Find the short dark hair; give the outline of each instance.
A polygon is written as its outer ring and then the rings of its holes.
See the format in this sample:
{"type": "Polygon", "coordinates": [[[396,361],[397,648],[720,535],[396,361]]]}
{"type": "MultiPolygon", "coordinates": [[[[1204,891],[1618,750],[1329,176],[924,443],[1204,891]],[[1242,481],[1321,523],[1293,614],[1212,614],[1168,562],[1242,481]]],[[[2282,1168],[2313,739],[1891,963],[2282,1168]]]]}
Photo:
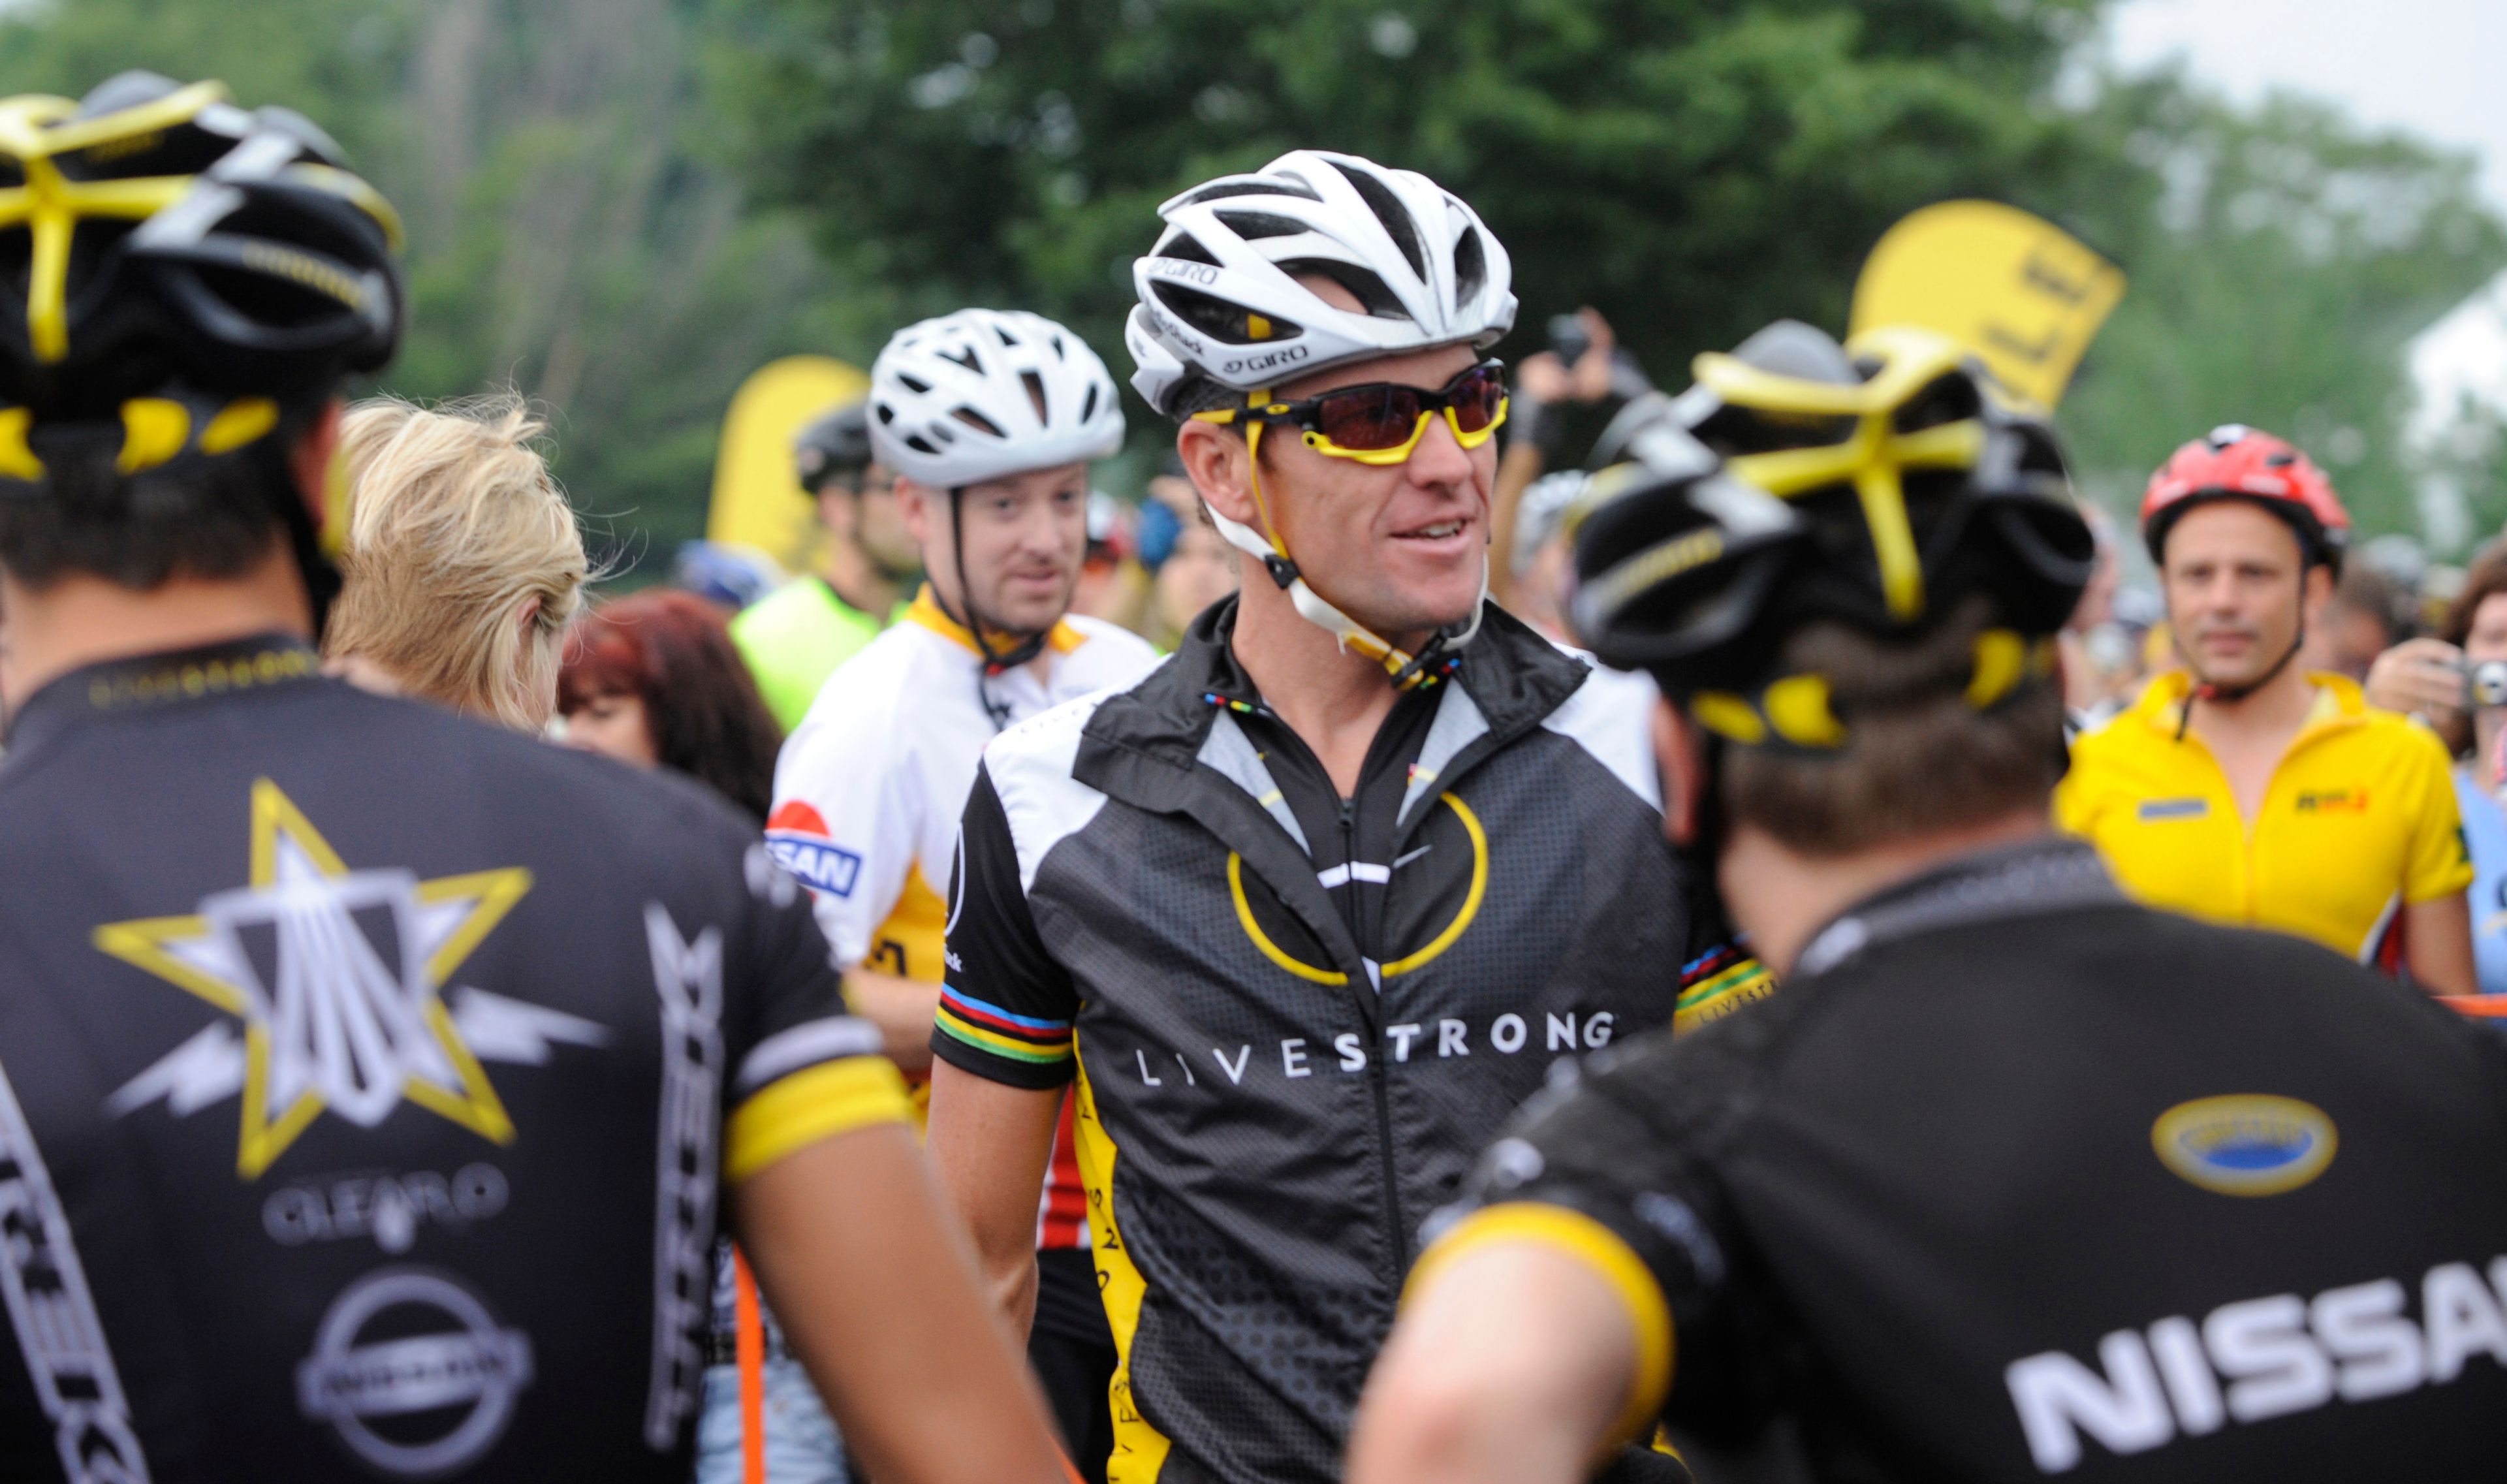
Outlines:
{"type": "Polygon", "coordinates": [[[1978,597],[1912,640],[1890,641],[1836,623],[1814,624],[1794,634],[1781,649],[1783,671],[1823,673],[1831,681],[1832,706],[1850,733],[1847,746],[1830,755],[1731,746],[1723,769],[1721,802],[1731,819],[1763,829],[1791,850],[1813,855],[1839,855],[1911,836],[1973,825],[2026,809],[2043,810],[2064,768],[2062,697],[2051,679],[2030,679],[1989,710],[1979,712],[1964,698],[1975,665],[1975,639],[1991,624],[1991,605],[1978,597]]]}
{"type": "Polygon", "coordinates": [[[123,435],[117,424],[37,425],[28,434],[29,446],[48,471],[42,482],[0,494],[0,563],[18,582],[38,591],[70,576],[93,576],[133,592],[153,591],[179,574],[210,579],[237,578],[268,557],[282,537],[284,502],[299,498],[288,453],[310,421],[309,414],[302,410],[244,449],[217,457],[193,456],[128,476],[116,469],[123,435]]]}

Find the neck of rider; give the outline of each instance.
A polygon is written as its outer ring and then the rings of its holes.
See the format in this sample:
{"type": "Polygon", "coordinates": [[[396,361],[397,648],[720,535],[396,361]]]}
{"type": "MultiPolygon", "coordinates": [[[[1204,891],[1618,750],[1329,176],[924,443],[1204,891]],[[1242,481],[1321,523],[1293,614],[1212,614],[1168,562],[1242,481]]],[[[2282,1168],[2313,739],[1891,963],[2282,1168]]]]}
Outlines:
{"type": "MultiPolygon", "coordinates": [[[[258,560],[237,575],[210,578],[180,569],[154,588],[133,591],[97,575],[76,572],[34,587],[0,567],[0,709],[12,712],[51,680],[87,666],[149,654],[205,646],[265,633],[282,633],[309,641],[313,635],[311,602],[282,528],[273,523],[269,546],[258,560]]],[[[339,444],[339,404],[334,401],[290,452],[290,466],[299,493],[319,520],[330,465],[339,444]]]]}
{"type": "Polygon", "coordinates": [[[833,592],[848,605],[874,618],[884,619],[902,595],[898,581],[874,562],[863,548],[859,532],[862,493],[832,484],[818,495],[822,529],[826,532],[819,573],[833,592]]]}
{"type": "Polygon", "coordinates": [[[151,590],[133,591],[92,574],[72,574],[36,589],[0,570],[0,706],[12,712],[51,680],[87,666],[154,653],[200,647],[264,633],[282,633],[310,640],[310,605],[302,579],[279,530],[273,525],[270,548],[247,571],[231,578],[208,579],[179,572],[151,590]]]}
{"type": "MultiPolygon", "coordinates": [[[[1727,822],[1717,855],[1718,887],[1733,924],[1748,936],[1752,952],[1780,977],[1790,973],[1810,938],[1846,909],[1890,887],[1977,851],[2042,838],[2050,832],[2048,800],[1945,829],[1902,836],[1864,850],[1833,854],[1803,853],[1745,818],[1727,822]]],[[[1656,700],[1652,737],[1663,783],[1665,835],[1676,847],[1694,847],[1700,838],[1706,760],[1704,738],[1695,723],[1666,700],[1656,700]]]]}

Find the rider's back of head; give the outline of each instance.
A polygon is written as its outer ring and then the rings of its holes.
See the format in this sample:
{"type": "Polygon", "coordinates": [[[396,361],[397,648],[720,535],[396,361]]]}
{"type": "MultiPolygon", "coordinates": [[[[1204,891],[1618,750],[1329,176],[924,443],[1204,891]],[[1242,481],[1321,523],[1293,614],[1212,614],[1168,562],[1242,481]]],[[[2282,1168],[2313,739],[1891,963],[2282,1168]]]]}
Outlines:
{"type": "Polygon", "coordinates": [[[395,216],[377,192],[343,168],[337,146],[312,123],[286,108],[238,109],[213,82],[182,87],[155,74],[130,71],[102,84],[81,100],[26,95],[0,102],[0,154],[19,180],[13,210],[0,205],[0,257],[22,291],[0,302],[0,567],[30,592],[83,575],[141,593],[179,577],[236,578],[266,561],[283,531],[318,615],[335,586],[325,549],[340,538],[335,490],[303,490],[293,454],[322,420],[341,379],[388,360],[404,323],[395,216]]]}

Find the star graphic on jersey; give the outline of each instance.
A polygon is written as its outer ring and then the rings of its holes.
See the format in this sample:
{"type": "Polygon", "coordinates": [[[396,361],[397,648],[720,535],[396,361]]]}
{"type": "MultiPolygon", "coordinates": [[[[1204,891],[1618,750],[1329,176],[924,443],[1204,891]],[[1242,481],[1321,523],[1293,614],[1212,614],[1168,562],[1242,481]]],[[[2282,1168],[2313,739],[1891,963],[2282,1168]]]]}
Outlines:
{"type": "Polygon", "coordinates": [[[249,886],[204,897],[192,915],[112,923],[93,929],[94,946],[202,998],[241,1022],[242,1047],[235,1047],[235,1027],[222,1021],[191,1038],[115,1095],[118,1113],[163,1096],[177,1117],[236,1092],[242,1097],[238,1175],[256,1179],[325,1108],[364,1128],[375,1128],[406,1099],[501,1144],[516,1132],[462,1029],[465,1019],[493,1024],[505,1060],[530,1060],[532,1032],[579,1042],[602,1037],[597,1025],[475,991],[464,993],[483,1003],[478,1017],[449,1013],[441,992],[451,974],[531,887],[530,872],[518,866],[423,881],[403,869],[351,870],[275,782],[263,778],[252,788],[249,886]]]}

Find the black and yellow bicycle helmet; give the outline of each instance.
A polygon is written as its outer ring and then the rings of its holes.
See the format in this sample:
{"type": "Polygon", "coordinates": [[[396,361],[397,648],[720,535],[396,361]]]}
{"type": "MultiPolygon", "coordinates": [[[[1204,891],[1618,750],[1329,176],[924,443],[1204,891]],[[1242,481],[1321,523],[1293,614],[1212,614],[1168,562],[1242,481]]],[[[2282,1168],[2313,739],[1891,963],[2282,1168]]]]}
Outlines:
{"type": "Polygon", "coordinates": [[[2025,675],[2052,672],[2051,636],[2069,615],[2094,564],[2094,539],[2073,502],[2060,452],[2043,413],[2010,399],[1954,341],[1923,329],[1872,329],[1842,346],[1810,326],[1780,320],[1728,353],[1697,357],[1694,385],[1627,441],[1631,460],[1601,472],[1572,517],[1579,580],[1570,614],[1583,640],[1610,664],[1650,671],[1710,730],[1743,743],[1834,749],[1846,740],[1820,677],[1777,674],[1782,642],[1806,624],[1831,619],[1871,633],[1914,635],[1972,594],[1992,598],[1996,625],[1980,642],[1971,700],[1982,707],[2011,693],[2025,675]]]}
{"type": "Polygon", "coordinates": [[[313,123],[285,108],[240,109],[216,81],[186,85],[135,70],[109,79],[80,100],[29,94],[0,100],[0,501],[70,498],[167,507],[200,486],[186,477],[208,460],[252,456],[265,463],[272,517],[287,526],[318,613],[337,579],[328,562],[346,527],[345,480],[335,479],[319,522],[296,499],[282,446],[348,375],[382,367],[397,348],[405,319],[397,216],[374,188],[343,167],[340,148],[313,123]],[[79,479],[56,478],[47,459],[78,464],[79,479]]]}

